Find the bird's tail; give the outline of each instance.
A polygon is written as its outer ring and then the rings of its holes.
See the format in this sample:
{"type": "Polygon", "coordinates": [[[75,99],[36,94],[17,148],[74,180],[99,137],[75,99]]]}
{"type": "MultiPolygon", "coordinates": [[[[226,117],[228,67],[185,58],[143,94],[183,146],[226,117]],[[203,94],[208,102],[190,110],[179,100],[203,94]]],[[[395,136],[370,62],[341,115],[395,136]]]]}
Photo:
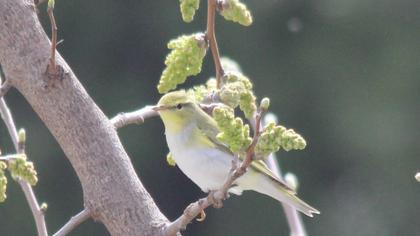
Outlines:
{"type": "Polygon", "coordinates": [[[319,211],[302,200],[298,197],[297,197],[295,193],[289,189],[287,189],[283,186],[277,182],[267,176],[259,175],[259,181],[255,181],[252,187],[250,185],[249,188],[244,186],[246,191],[246,189],[253,190],[258,192],[269,196],[296,209],[297,210],[310,217],[313,217],[313,214],[320,214],[320,211],[319,211]]]}

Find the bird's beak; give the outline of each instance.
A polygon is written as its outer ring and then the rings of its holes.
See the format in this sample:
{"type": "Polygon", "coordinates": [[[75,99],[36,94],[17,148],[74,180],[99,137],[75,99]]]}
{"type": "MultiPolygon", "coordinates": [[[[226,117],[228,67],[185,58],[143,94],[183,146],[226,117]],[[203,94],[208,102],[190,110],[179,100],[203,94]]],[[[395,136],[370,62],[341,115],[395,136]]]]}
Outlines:
{"type": "Polygon", "coordinates": [[[153,107],[152,106],[152,110],[158,112],[162,110],[166,110],[168,108],[166,107],[161,105],[157,105],[153,107]]]}

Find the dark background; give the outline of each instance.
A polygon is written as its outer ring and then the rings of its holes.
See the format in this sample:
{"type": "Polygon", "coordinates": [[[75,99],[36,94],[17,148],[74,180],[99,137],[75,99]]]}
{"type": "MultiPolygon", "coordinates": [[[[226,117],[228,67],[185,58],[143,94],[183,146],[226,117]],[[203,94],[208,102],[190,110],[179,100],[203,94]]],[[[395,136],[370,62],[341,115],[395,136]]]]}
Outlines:
{"type": "MultiPolygon", "coordinates": [[[[414,235],[419,232],[420,186],[413,177],[420,166],[420,108],[420,2],[416,0],[282,0],[247,0],[247,4],[254,16],[254,24],[250,27],[244,27],[217,17],[217,32],[221,53],[238,61],[247,75],[254,80],[257,95],[271,97],[272,111],[278,114],[281,124],[295,129],[307,139],[308,145],[304,151],[278,154],[283,171],[293,172],[299,177],[301,197],[321,210],[322,214],[312,219],[305,217],[304,222],[310,235],[414,235]]],[[[204,30],[206,13],[204,0],[193,24],[182,23],[177,0],[160,0],[148,1],[131,0],[121,1],[110,0],[94,1],[56,1],[56,14],[59,30],[59,38],[65,40],[58,49],[92,97],[109,117],[156,102],[159,97],[156,88],[167,52],[166,43],[177,36],[204,30]]],[[[13,89],[6,97],[19,127],[25,127],[28,134],[28,155],[36,164],[40,181],[35,190],[39,200],[47,202],[49,207],[46,217],[49,231],[53,233],[82,208],[82,190],[74,171],[55,140],[20,94],[13,89]]],[[[174,220],[189,203],[205,195],[176,168],[169,167],[164,160],[167,152],[162,122],[158,119],[150,119],[143,125],[123,128],[118,133],[142,181],[166,216],[174,220]]],[[[281,206],[273,200],[253,192],[226,201],[225,207],[219,210],[209,209],[207,221],[190,225],[184,235],[263,235],[267,236],[288,235],[288,229],[281,206]]],[[[0,235],[35,235],[34,223],[23,194],[15,182],[10,181],[7,202],[0,204],[0,235]]],[[[71,235],[109,235],[101,224],[87,221],[71,235]]],[[[201,83],[214,74],[212,59],[208,53],[202,74],[188,81],[195,84],[201,83]]],[[[0,148],[10,154],[13,150],[5,125],[0,123],[0,148]]],[[[50,32],[44,3],[39,14],[45,29],[50,32]]]]}

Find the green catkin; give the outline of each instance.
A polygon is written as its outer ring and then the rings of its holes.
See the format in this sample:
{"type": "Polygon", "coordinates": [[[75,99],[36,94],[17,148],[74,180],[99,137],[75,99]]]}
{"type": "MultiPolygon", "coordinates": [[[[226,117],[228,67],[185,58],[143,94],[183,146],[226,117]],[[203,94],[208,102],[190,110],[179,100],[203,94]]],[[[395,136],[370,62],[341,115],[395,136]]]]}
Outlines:
{"type": "Polygon", "coordinates": [[[168,153],[166,159],[167,163],[171,166],[176,166],[176,162],[171,153],[168,153]]]}
{"type": "Polygon", "coordinates": [[[180,9],[182,16],[183,21],[184,21],[188,23],[193,21],[195,13],[199,8],[200,0],[180,0],[180,9]]]}
{"type": "Polygon", "coordinates": [[[277,126],[272,122],[265,127],[258,140],[255,150],[256,157],[260,159],[267,157],[271,153],[279,151],[282,147],[285,151],[296,150],[303,150],[306,146],[306,141],[298,134],[292,129],[287,129],[282,126],[277,126]]]}
{"type": "Polygon", "coordinates": [[[217,135],[217,139],[223,143],[225,143],[229,146],[230,150],[234,153],[242,153],[246,151],[250,144],[251,144],[252,140],[249,134],[250,133],[249,126],[243,123],[242,119],[234,116],[233,109],[226,107],[218,107],[213,110],[213,116],[216,121],[219,128],[221,132],[217,135]]]}
{"type": "Polygon", "coordinates": [[[4,202],[5,201],[7,197],[6,193],[7,187],[7,179],[4,171],[7,167],[6,163],[2,161],[0,161],[0,202],[4,202]]]}
{"type": "Polygon", "coordinates": [[[203,59],[206,53],[207,45],[204,39],[204,34],[199,33],[187,36],[181,36],[176,39],[172,40],[168,43],[168,48],[172,50],[166,58],[165,63],[166,67],[162,73],[158,86],[158,91],[162,94],[174,89],[180,84],[184,83],[187,77],[190,76],[196,75],[201,72],[203,59]]]}
{"type": "Polygon", "coordinates": [[[216,79],[212,78],[210,78],[206,83],[205,85],[201,85],[195,86],[187,91],[189,97],[193,97],[195,100],[195,102],[199,103],[203,101],[206,97],[210,95],[217,90],[217,84],[216,79]]]}
{"type": "Polygon", "coordinates": [[[20,178],[28,182],[30,185],[34,186],[38,182],[37,173],[32,162],[28,161],[27,160],[26,155],[22,154],[17,158],[9,161],[8,166],[9,172],[10,170],[11,176],[15,179],[20,178]]]}
{"type": "Polygon", "coordinates": [[[221,12],[220,13],[226,20],[230,20],[231,21],[236,22],[244,26],[249,26],[252,24],[253,20],[252,16],[250,12],[247,8],[245,4],[242,3],[238,0],[226,0],[224,4],[223,3],[223,8],[221,12]]]}
{"type": "Polygon", "coordinates": [[[249,79],[245,76],[239,73],[227,73],[224,78],[225,83],[219,92],[219,95],[222,102],[235,109],[239,105],[240,109],[244,112],[246,118],[251,118],[256,110],[256,104],[255,102],[256,98],[252,90],[253,86],[249,79]]]}
{"type": "Polygon", "coordinates": [[[55,4],[55,0],[48,0],[47,9],[54,9],[55,4]]]}

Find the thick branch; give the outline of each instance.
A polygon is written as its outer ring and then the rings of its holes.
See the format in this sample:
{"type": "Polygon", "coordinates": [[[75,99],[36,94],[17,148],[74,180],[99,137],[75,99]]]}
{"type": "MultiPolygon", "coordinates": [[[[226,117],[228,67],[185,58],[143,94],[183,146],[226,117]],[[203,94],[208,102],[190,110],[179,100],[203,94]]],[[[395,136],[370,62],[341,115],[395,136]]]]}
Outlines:
{"type": "Polygon", "coordinates": [[[60,81],[55,87],[46,87],[45,84],[48,79],[45,72],[49,62],[51,45],[37,18],[33,0],[3,0],[0,6],[0,15],[1,19],[0,30],[0,62],[5,74],[15,88],[25,97],[56,139],[74,168],[82,185],[85,208],[90,209],[94,219],[103,223],[112,235],[159,235],[162,229],[168,222],[143,186],[136,174],[130,160],[123,147],[112,124],[90,97],[79,82],[74,74],[58,53],[56,55],[56,64],[63,68],[64,72],[61,76],[60,81]]]}

